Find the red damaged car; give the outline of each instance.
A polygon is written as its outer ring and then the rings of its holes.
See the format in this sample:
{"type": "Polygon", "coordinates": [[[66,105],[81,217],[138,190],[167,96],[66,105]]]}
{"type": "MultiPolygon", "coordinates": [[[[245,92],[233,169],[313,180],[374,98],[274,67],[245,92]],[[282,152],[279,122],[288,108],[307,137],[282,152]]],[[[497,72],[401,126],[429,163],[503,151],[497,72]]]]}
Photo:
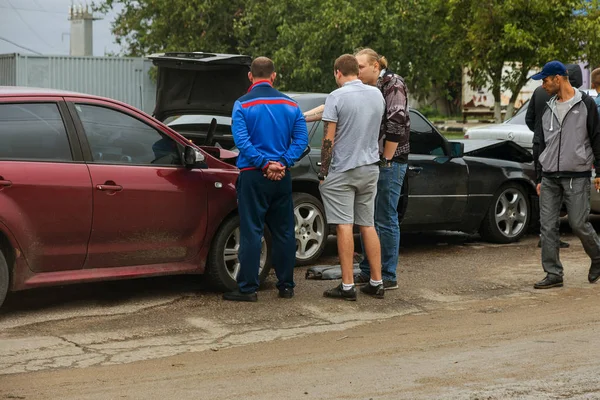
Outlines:
{"type": "MultiPolygon", "coordinates": [[[[124,103],[100,97],[53,90],[10,87],[0,87],[0,305],[9,290],[14,291],[43,286],[186,273],[196,274],[207,273],[217,289],[233,289],[239,264],[237,256],[240,241],[235,188],[238,169],[219,159],[227,156],[227,151],[215,148],[199,148],[159,121],[124,103]]],[[[268,240],[263,242],[261,278],[269,272],[268,240]]],[[[251,58],[234,60],[240,74],[246,73],[251,58]]]]}

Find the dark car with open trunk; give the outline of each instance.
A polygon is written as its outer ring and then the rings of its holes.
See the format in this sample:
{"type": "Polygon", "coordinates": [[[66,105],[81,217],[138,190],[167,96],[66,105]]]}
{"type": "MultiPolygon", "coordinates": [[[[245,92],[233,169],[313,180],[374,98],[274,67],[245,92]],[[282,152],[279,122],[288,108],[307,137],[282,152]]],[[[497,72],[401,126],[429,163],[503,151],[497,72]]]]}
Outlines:
{"type": "MultiPolygon", "coordinates": [[[[500,243],[507,243],[519,240],[537,220],[537,197],[535,193],[535,176],[531,154],[511,141],[448,141],[420,112],[410,109],[411,122],[409,166],[398,210],[402,220],[402,231],[449,230],[480,233],[485,240],[500,243]]],[[[158,68],[158,94],[155,115],[185,137],[200,145],[214,148],[216,154],[223,149],[236,151],[231,132],[231,112],[234,101],[251,86],[247,76],[250,67],[236,55],[217,55],[206,53],[168,53],[154,55],[150,57],[158,68]]],[[[292,168],[296,224],[297,264],[313,263],[323,251],[329,231],[319,193],[317,175],[320,165],[320,150],[323,133],[322,123],[312,122],[308,124],[310,153],[292,168]]],[[[287,93],[305,111],[323,104],[327,95],[320,93],[287,93]]],[[[236,158],[227,152],[227,161],[233,164],[236,158]]]]}

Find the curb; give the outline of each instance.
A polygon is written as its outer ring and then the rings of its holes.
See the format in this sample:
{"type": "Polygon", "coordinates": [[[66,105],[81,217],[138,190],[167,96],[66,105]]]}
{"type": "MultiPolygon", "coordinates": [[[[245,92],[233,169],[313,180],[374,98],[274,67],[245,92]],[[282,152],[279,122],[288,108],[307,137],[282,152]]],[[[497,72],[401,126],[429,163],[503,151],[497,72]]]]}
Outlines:
{"type": "Polygon", "coordinates": [[[437,125],[436,128],[443,131],[448,132],[456,132],[465,133],[467,128],[463,127],[451,126],[441,125],[437,125]]]}

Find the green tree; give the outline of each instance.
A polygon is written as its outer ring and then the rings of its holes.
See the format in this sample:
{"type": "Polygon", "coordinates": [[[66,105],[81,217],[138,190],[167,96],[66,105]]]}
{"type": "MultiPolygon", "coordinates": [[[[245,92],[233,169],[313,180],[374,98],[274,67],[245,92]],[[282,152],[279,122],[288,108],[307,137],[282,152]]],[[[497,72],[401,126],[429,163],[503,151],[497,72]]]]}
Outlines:
{"type": "Polygon", "coordinates": [[[584,1],[579,10],[577,10],[578,22],[578,28],[582,34],[583,38],[583,47],[584,59],[588,61],[590,70],[600,67],[600,0],[591,0],[587,1],[584,1]]]}
{"type": "Polygon", "coordinates": [[[102,0],[95,8],[101,12],[117,7],[121,10],[113,26],[113,32],[124,49],[124,54],[137,56],[160,51],[195,51],[238,52],[254,56],[265,55],[275,60],[279,74],[279,86],[285,90],[310,91],[329,91],[336,88],[331,69],[335,58],[344,53],[350,53],[361,47],[372,47],[390,61],[390,68],[404,76],[413,96],[424,99],[433,91],[444,98],[454,99],[457,94],[455,86],[448,88],[446,83],[460,80],[460,64],[447,55],[452,39],[439,34],[439,25],[445,20],[445,0],[365,0],[361,3],[347,0],[338,1],[326,0],[257,0],[222,2],[202,0],[102,0]]]}
{"type": "Polygon", "coordinates": [[[239,0],[220,1],[216,0],[101,0],[93,5],[95,11],[104,12],[116,7],[121,10],[112,26],[112,30],[118,44],[122,46],[125,55],[141,56],[156,52],[169,51],[191,51],[234,52],[238,47],[238,41],[234,35],[234,22],[243,12],[245,1],[239,0]]]}
{"type": "Polygon", "coordinates": [[[236,35],[242,44],[240,51],[247,50],[252,54],[264,54],[273,58],[281,74],[280,84],[285,90],[329,91],[335,88],[332,72],[333,63],[336,57],[344,53],[351,53],[360,47],[371,47],[388,58],[391,69],[404,76],[413,96],[423,100],[435,92],[444,98],[452,99],[457,95],[456,87],[447,87],[447,82],[455,82],[460,79],[460,65],[447,54],[454,39],[440,34],[440,25],[446,17],[446,2],[441,0],[422,0],[382,1],[366,0],[362,2],[322,0],[318,2],[314,1],[285,0],[281,1],[267,0],[258,3],[249,3],[240,19],[236,24],[236,35]]]}
{"type": "Polygon", "coordinates": [[[509,89],[512,93],[507,110],[507,118],[513,114],[515,98],[527,81],[529,71],[553,59],[559,59],[565,62],[577,60],[581,54],[582,32],[577,27],[577,18],[574,12],[585,0],[450,0],[446,30],[457,38],[452,54],[463,61],[470,71],[472,83],[475,87],[490,87],[495,100],[495,119],[501,121],[501,110],[500,97],[502,90],[509,89]],[[512,67],[512,73],[502,70],[507,63],[512,67]]]}

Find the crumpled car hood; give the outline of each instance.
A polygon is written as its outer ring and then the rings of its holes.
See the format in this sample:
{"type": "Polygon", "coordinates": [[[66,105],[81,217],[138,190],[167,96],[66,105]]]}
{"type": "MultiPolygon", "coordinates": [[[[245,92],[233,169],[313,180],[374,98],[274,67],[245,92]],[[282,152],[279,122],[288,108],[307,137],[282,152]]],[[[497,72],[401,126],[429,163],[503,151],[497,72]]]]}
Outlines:
{"type": "Polygon", "coordinates": [[[533,162],[533,157],[526,149],[509,140],[487,140],[465,139],[463,140],[452,140],[454,141],[464,143],[464,156],[468,156],[484,158],[497,159],[522,163],[529,163],[533,162]]]}

